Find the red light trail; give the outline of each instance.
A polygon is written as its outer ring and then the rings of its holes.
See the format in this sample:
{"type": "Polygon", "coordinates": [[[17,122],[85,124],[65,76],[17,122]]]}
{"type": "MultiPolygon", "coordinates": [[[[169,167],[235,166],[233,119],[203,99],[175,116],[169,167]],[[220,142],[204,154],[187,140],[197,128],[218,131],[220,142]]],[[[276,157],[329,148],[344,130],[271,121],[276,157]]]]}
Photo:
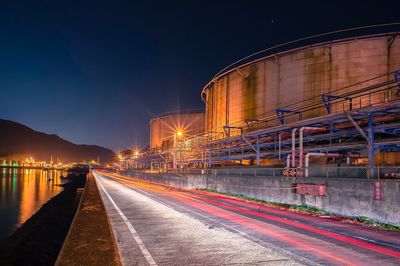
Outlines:
{"type": "Polygon", "coordinates": [[[165,200],[167,205],[172,201],[208,215],[229,224],[240,227],[267,238],[276,240],[297,250],[303,250],[317,257],[334,264],[359,265],[361,259],[363,263],[368,262],[368,258],[364,258],[365,254],[377,254],[377,256],[388,256],[396,260],[400,259],[399,232],[393,232],[394,236],[385,231],[377,231],[357,225],[348,224],[344,222],[334,221],[323,225],[330,226],[329,230],[316,227],[315,224],[325,220],[322,218],[293,213],[264,205],[204,191],[188,190],[160,183],[125,177],[116,174],[102,173],[116,181],[165,200]],[[356,233],[370,235],[382,242],[387,242],[393,239],[393,243],[386,246],[372,239],[361,240],[351,236],[352,228],[357,228],[356,233]],[[339,227],[339,223],[341,230],[349,230],[349,234],[332,232],[339,227]]]}

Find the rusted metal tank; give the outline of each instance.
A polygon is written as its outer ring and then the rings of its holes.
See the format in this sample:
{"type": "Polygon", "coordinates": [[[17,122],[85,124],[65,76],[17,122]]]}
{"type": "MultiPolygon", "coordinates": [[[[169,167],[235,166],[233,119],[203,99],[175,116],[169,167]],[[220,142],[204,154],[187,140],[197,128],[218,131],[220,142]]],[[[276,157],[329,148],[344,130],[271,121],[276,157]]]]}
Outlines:
{"type": "Polygon", "coordinates": [[[203,111],[187,111],[183,112],[177,112],[164,114],[160,116],[150,119],[150,148],[155,150],[164,151],[168,149],[173,147],[175,138],[183,139],[188,138],[194,136],[198,134],[204,133],[205,129],[205,115],[203,111]]]}
{"type": "MultiPolygon", "coordinates": [[[[374,82],[382,82],[393,79],[392,72],[400,69],[400,36],[396,33],[387,33],[353,38],[336,40],[298,48],[265,56],[227,70],[213,78],[204,88],[201,95],[206,104],[206,131],[223,132],[223,126],[245,126],[245,120],[260,119],[267,117],[275,113],[277,109],[295,109],[305,105],[321,103],[321,94],[333,94],[350,92],[370,85],[374,82]],[[375,77],[380,77],[369,82],[358,83],[375,77]]],[[[378,94],[370,96],[364,96],[354,100],[352,104],[352,109],[381,102],[397,96],[395,92],[389,95],[378,94]]],[[[321,107],[303,113],[302,119],[328,114],[326,108],[321,107]]],[[[332,106],[332,112],[346,111],[347,106],[340,104],[332,106]]],[[[293,121],[299,118],[293,116],[287,122],[293,121]]]]}

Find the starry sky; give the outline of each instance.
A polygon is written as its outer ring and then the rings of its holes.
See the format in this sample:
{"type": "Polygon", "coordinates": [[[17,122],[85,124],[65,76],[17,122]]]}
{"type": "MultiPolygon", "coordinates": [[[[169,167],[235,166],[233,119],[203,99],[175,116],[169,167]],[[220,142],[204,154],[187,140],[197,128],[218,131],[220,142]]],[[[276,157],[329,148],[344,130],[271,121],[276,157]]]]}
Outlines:
{"type": "Polygon", "coordinates": [[[145,148],[148,144],[149,119],[159,114],[180,109],[204,109],[200,96],[201,88],[223,67],[246,55],[273,45],[311,35],[345,28],[400,21],[400,1],[261,1],[257,0],[227,1],[172,1],[136,1],[132,0],[94,1],[34,1],[2,0],[0,6],[0,118],[16,121],[39,131],[56,134],[74,143],[95,144],[116,150],[139,145],[145,148]]]}

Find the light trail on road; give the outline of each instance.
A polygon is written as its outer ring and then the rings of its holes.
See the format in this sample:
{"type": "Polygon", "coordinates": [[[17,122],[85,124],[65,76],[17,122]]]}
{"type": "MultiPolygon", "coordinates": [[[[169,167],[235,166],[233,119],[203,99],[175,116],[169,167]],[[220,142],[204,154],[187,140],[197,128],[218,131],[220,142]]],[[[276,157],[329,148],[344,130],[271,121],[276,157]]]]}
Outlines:
{"type": "Polygon", "coordinates": [[[400,265],[400,233],[387,231],[376,228],[371,228],[339,221],[333,219],[302,214],[287,211],[265,205],[214,193],[194,190],[187,190],[161,183],[146,181],[113,173],[97,172],[105,180],[112,181],[120,186],[126,187],[177,211],[195,218],[205,223],[236,233],[262,245],[283,253],[299,263],[306,264],[343,265],[374,265],[378,264],[391,265],[400,265]]]}

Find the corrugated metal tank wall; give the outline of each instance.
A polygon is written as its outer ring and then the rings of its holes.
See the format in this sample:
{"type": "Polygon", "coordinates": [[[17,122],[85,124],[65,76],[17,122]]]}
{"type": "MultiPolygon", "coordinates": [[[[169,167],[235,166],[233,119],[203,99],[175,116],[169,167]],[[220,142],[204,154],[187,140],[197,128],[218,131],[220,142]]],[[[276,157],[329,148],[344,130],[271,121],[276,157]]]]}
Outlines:
{"type": "MultiPolygon", "coordinates": [[[[292,108],[304,104],[299,102],[314,98],[311,102],[321,102],[320,94],[325,93],[384,74],[400,69],[400,37],[394,38],[386,36],[356,39],[299,49],[291,52],[277,54],[258,62],[241,67],[219,78],[208,90],[206,96],[206,130],[211,131],[223,131],[223,125],[243,125],[245,119],[259,119],[273,113],[277,109],[296,103],[292,108]]],[[[372,98],[364,97],[352,103],[354,108],[383,101],[383,95],[372,98]]],[[[326,114],[326,108],[321,108],[303,114],[303,118],[313,117],[326,114]]],[[[371,82],[340,91],[342,93],[367,86],[378,81],[376,80],[371,82]]],[[[333,105],[333,112],[341,111],[348,106],[338,105],[333,105]]],[[[380,83],[394,77],[387,75],[379,79],[380,83]]],[[[298,119],[293,117],[286,120],[289,122],[298,119]]]]}
{"type": "Polygon", "coordinates": [[[184,132],[184,136],[187,137],[202,133],[204,133],[205,129],[205,113],[193,112],[191,113],[184,113],[171,115],[167,115],[158,117],[151,119],[150,124],[150,148],[154,149],[158,149],[165,150],[173,146],[174,134],[177,130],[181,130],[184,132]]]}

